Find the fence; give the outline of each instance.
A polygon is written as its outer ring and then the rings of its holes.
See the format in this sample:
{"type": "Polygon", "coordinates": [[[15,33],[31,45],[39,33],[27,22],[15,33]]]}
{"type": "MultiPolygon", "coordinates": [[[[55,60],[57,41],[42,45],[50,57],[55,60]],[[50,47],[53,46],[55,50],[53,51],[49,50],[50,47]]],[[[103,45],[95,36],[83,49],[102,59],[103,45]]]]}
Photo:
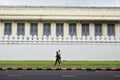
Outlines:
{"type": "Polygon", "coordinates": [[[85,43],[90,44],[88,43],[92,44],[90,43],[97,44],[107,44],[118,43],[116,44],[120,43],[120,39],[119,37],[109,36],[106,37],[102,36],[98,36],[94,37],[86,36],[78,37],[74,36],[70,37],[72,36],[64,37],[60,36],[56,37],[46,36],[47,35],[43,36],[35,36],[37,35],[33,36],[29,35],[31,36],[10,36],[6,35],[4,36],[0,36],[0,43],[3,44],[34,44],[32,43],[37,44],[87,44],[85,43]]]}

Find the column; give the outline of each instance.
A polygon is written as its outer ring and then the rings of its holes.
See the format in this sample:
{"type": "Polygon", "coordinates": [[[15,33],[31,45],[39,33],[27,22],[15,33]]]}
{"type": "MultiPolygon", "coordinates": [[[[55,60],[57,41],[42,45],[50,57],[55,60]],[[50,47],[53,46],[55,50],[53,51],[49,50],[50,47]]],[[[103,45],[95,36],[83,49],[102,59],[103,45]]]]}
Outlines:
{"type": "Polygon", "coordinates": [[[51,24],[51,36],[54,37],[56,36],[56,24],[57,23],[53,22],[51,24]]]}
{"type": "Polygon", "coordinates": [[[104,37],[107,37],[107,25],[108,24],[104,23],[102,25],[102,32],[104,37]]]}
{"type": "Polygon", "coordinates": [[[120,37],[120,23],[116,23],[115,26],[115,35],[116,37],[120,37]]]}
{"type": "Polygon", "coordinates": [[[16,36],[17,34],[17,22],[12,22],[12,36],[16,36]]]}
{"type": "Polygon", "coordinates": [[[0,22],[0,36],[4,36],[4,23],[2,22],[0,22]]]}
{"type": "Polygon", "coordinates": [[[64,37],[68,37],[69,33],[69,25],[66,21],[64,24],[64,37]]]}
{"type": "Polygon", "coordinates": [[[120,37],[120,21],[118,26],[119,28],[118,33],[118,37],[120,37]]]}
{"type": "Polygon", "coordinates": [[[90,32],[89,30],[90,34],[90,37],[94,37],[95,36],[95,32],[94,23],[91,22],[90,25],[90,32]]]}
{"type": "Polygon", "coordinates": [[[43,36],[43,23],[39,22],[38,25],[38,36],[43,36]]]}
{"type": "Polygon", "coordinates": [[[30,24],[31,23],[27,22],[25,24],[25,36],[30,36],[30,24]]]}
{"type": "Polygon", "coordinates": [[[81,37],[82,35],[82,24],[81,23],[77,23],[77,37],[81,37]]]}

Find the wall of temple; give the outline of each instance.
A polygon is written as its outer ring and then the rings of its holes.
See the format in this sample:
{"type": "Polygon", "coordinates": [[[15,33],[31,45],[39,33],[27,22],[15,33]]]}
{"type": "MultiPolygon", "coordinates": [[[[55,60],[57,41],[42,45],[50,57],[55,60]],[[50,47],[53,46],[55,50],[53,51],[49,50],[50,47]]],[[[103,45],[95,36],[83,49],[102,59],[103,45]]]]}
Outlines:
{"type": "Polygon", "coordinates": [[[8,44],[10,45],[0,45],[0,60],[55,60],[55,54],[56,50],[60,49],[61,50],[62,60],[120,60],[120,44],[82,44],[76,45],[72,44],[66,45],[68,44],[60,45],[55,45],[57,44],[53,45],[54,44],[50,45],[36,45],[32,44],[24,45],[26,44],[20,45],[14,45],[8,44]]]}
{"type": "Polygon", "coordinates": [[[47,6],[49,7],[33,6],[0,6],[0,60],[54,60],[55,58],[55,54],[56,50],[61,50],[62,60],[120,60],[120,7],[53,7],[47,6]],[[61,23],[64,25],[59,27],[59,31],[61,36],[56,36],[57,29],[56,26],[57,23],[61,23]],[[18,23],[24,23],[23,27],[18,27],[18,23]],[[31,28],[31,23],[36,23],[36,24],[33,25],[31,28]],[[49,23],[46,27],[44,23],[49,23]],[[21,32],[19,36],[17,32],[21,32]],[[51,28],[48,28],[49,24],[51,28]],[[31,34],[35,34],[33,35],[31,37],[31,34]],[[37,28],[35,25],[37,24],[37,28]],[[89,26],[86,25],[89,24],[89,26]],[[62,29],[60,28],[63,27],[62,29]],[[48,36],[46,35],[49,34],[48,36]]]}

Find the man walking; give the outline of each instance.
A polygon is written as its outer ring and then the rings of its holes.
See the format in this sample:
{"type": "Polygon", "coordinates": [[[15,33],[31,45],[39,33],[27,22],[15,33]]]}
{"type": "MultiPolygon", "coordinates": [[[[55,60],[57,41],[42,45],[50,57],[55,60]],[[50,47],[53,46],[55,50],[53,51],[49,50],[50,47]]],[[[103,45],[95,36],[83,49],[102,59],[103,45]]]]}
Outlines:
{"type": "Polygon", "coordinates": [[[60,57],[59,62],[60,60],[60,65],[61,63],[61,54],[59,49],[58,52],[58,53],[60,57]]]}
{"type": "Polygon", "coordinates": [[[55,58],[56,56],[55,65],[54,63],[55,67],[57,63],[58,63],[60,67],[60,54],[59,56],[58,51],[56,51],[56,55],[55,58]]]}

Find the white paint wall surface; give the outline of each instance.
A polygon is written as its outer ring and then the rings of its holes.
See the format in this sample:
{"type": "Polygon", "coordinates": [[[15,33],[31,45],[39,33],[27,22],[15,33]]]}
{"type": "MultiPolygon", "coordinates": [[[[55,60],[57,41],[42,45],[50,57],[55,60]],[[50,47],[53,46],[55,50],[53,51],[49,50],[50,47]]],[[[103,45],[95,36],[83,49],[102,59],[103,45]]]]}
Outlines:
{"type": "Polygon", "coordinates": [[[10,44],[8,45],[0,45],[0,60],[54,60],[55,58],[55,54],[56,50],[60,49],[61,50],[62,60],[120,60],[120,45],[116,44],[99,45],[92,44],[88,44],[72,45],[22,45],[18,44],[20,45],[14,45],[10,44]]]}

